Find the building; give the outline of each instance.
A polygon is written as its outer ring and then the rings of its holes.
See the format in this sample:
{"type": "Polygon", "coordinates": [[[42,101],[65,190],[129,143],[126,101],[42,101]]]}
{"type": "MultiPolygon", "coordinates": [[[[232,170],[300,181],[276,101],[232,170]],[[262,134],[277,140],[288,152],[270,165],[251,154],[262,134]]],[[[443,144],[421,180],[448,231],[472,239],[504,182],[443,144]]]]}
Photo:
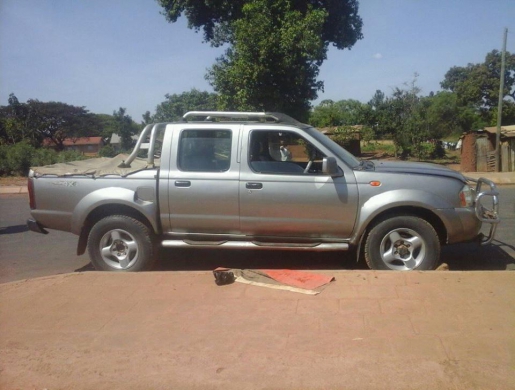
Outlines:
{"type": "Polygon", "coordinates": [[[355,156],[358,157],[361,155],[361,132],[364,126],[362,125],[350,125],[352,126],[330,127],[322,128],[318,129],[321,133],[327,136],[332,139],[343,147],[355,156]],[[339,130],[341,130],[341,136],[338,136],[339,130]]]}
{"type": "MultiPolygon", "coordinates": [[[[66,151],[73,150],[87,156],[97,156],[100,150],[104,145],[103,137],[80,137],[78,138],[66,138],[63,143],[64,150],[66,151]]],[[[47,138],[43,140],[43,146],[56,149],[57,147],[55,143],[51,139],[47,138]]]]}
{"type": "MultiPolygon", "coordinates": [[[[469,132],[462,137],[461,162],[461,170],[465,172],[491,172],[495,171],[495,150],[497,127],[486,127],[483,129],[469,132]]],[[[501,126],[500,143],[500,172],[515,172],[515,125],[501,126]]]]}
{"type": "MultiPolygon", "coordinates": [[[[118,134],[114,133],[112,133],[110,141],[110,144],[115,152],[119,152],[121,149],[121,138],[118,134]]],[[[139,135],[135,135],[131,136],[132,140],[133,140],[133,144],[135,144],[139,138],[139,135]]]]}

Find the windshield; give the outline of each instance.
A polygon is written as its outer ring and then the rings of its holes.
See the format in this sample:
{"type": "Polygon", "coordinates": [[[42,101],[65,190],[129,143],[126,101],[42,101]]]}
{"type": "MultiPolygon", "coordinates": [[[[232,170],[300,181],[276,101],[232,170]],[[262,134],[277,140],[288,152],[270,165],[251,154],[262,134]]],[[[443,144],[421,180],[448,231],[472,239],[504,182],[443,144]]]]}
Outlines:
{"type": "Polygon", "coordinates": [[[342,159],[349,167],[354,168],[358,167],[360,165],[360,161],[349,152],[345,149],[339,145],[327,136],[321,133],[313,127],[308,127],[303,129],[310,135],[321,143],[327,148],[335,155],[342,159]]]}

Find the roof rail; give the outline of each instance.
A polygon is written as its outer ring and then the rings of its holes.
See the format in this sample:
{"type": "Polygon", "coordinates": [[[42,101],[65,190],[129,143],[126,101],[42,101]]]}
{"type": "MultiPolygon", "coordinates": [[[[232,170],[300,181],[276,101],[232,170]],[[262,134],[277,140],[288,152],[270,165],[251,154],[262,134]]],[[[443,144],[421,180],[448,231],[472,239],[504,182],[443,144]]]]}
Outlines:
{"type": "Polygon", "coordinates": [[[214,118],[226,118],[227,120],[238,119],[247,119],[256,118],[267,120],[271,120],[275,122],[282,122],[294,124],[299,124],[299,122],[293,118],[287,115],[281,113],[271,112],[236,112],[214,111],[190,111],[183,115],[183,120],[196,117],[205,117],[205,120],[210,120],[214,118]]]}

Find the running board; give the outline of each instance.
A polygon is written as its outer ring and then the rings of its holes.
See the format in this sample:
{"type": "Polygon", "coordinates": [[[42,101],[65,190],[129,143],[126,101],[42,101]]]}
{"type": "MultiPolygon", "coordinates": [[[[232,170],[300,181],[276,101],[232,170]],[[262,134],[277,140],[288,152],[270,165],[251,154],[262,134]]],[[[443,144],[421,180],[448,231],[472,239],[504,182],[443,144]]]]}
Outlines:
{"type": "Polygon", "coordinates": [[[193,247],[212,248],[247,249],[281,250],[293,250],[297,251],[301,250],[308,251],[345,251],[349,249],[349,244],[345,243],[271,243],[243,241],[203,241],[181,240],[165,240],[161,243],[163,247],[171,247],[175,248],[180,247],[193,247]]]}

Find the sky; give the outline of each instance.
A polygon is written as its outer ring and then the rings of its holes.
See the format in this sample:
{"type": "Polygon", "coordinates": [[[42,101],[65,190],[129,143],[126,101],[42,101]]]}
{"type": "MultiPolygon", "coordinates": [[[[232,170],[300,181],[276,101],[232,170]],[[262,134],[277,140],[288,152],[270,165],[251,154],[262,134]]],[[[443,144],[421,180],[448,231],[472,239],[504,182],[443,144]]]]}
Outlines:
{"type": "MultiPolygon", "coordinates": [[[[188,28],[186,18],[182,17],[174,24],[167,22],[156,0],[0,0],[0,105],[6,105],[9,94],[14,93],[21,103],[33,98],[42,101],[58,101],[77,106],[83,106],[91,112],[109,114],[123,106],[137,123],[146,111],[154,113],[157,105],[164,101],[166,94],[179,94],[195,88],[204,91],[214,91],[204,77],[207,70],[223,52],[224,48],[213,48],[203,41],[203,35],[188,28]]],[[[418,73],[417,84],[424,95],[438,91],[445,74],[451,67],[483,62],[488,51],[502,49],[504,28],[508,28],[507,51],[515,53],[515,0],[361,0],[359,13],[363,20],[363,37],[349,50],[330,49],[318,77],[326,84],[314,105],[325,99],[356,99],[367,103],[378,89],[389,95],[393,89],[413,80],[414,74],[418,73]]]]}

